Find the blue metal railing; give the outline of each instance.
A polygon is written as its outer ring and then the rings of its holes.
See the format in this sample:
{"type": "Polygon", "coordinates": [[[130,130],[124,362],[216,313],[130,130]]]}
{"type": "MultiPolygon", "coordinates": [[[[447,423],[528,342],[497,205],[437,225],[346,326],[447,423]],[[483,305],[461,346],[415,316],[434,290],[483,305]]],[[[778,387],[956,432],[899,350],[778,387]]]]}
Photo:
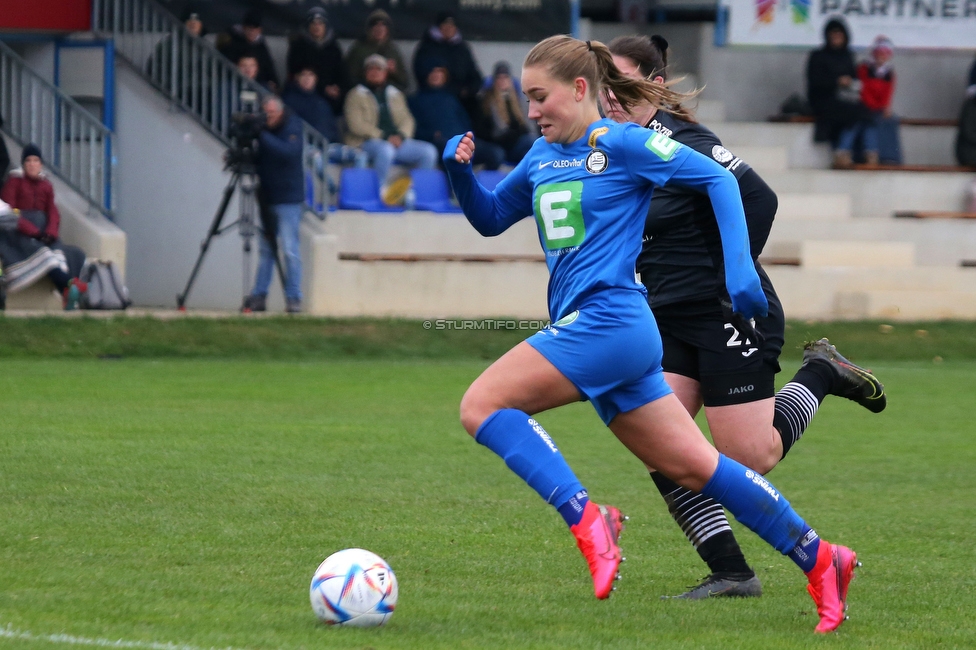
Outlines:
{"type": "Polygon", "coordinates": [[[5,131],[22,146],[32,142],[40,148],[46,167],[89,201],[91,205],[111,218],[113,209],[114,167],[112,163],[112,132],[94,116],[57,88],[37,75],[9,46],[0,41],[0,112],[5,118],[5,131]]]}
{"type": "MultiPolygon", "coordinates": [[[[242,91],[253,91],[262,96],[268,94],[267,90],[249,80],[207,40],[189,34],[179,20],[153,0],[92,0],[92,29],[98,35],[113,40],[116,53],[138,70],[147,81],[197,120],[226,145],[230,144],[231,116],[245,107],[241,97],[242,91]]],[[[321,161],[327,159],[328,141],[312,127],[304,122],[304,161],[307,186],[307,207],[319,215],[329,202],[329,192],[321,161]]]]}

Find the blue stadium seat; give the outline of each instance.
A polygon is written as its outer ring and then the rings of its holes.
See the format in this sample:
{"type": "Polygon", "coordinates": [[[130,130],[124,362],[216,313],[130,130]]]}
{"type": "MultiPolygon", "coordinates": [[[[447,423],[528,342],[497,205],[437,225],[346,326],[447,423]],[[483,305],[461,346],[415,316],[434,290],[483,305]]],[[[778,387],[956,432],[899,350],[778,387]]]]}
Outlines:
{"type": "Polygon", "coordinates": [[[476,175],[479,181],[484,187],[490,191],[493,191],[497,185],[507,174],[507,172],[496,170],[480,170],[476,175]]]}
{"type": "Polygon", "coordinates": [[[415,195],[415,209],[445,214],[450,213],[459,213],[463,211],[451,202],[451,190],[445,173],[439,169],[415,169],[411,171],[412,184],[415,195]]]}
{"type": "Polygon", "coordinates": [[[388,206],[383,203],[379,194],[380,185],[375,172],[372,168],[344,168],[341,172],[339,194],[339,208],[346,210],[361,210],[369,212],[403,212],[403,206],[388,206]]]}

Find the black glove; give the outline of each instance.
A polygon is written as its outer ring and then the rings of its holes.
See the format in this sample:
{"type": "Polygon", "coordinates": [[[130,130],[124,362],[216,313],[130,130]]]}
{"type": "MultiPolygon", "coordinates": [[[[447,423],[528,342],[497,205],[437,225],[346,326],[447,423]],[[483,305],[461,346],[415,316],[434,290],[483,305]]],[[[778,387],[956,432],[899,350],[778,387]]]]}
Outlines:
{"type": "Polygon", "coordinates": [[[720,300],[724,321],[730,324],[745,338],[746,342],[756,347],[761,348],[764,341],[764,336],[756,329],[754,321],[746,318],[741,314],[733,311],[731,302],[727,297],[720,300]]]}

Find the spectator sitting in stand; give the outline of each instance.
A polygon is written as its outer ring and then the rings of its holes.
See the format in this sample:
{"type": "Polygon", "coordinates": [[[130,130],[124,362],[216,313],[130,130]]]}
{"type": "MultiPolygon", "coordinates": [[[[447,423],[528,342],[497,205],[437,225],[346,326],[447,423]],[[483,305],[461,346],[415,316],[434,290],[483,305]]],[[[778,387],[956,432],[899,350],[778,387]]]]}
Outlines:
{"type": "Polygon", "coordinates": [[[309,63],[300,66],[292,81],[286,85],[282,98],[284,104],[298,116],[319,132],[328,142],[328,161],[336,164],[355,163],[359,166],[367,166],[368,160],[362,150],[342,143],[338,122],[328,101],[317,92],[317,79],[313,64],[309,63]]]}
{"type": "MultiPolygon", "coordinates": [[[[447,141],[455,135],[462,134],[472,130],[472,124],[468,114],[457,97],[449,89],[449,73],[445,64],[437,58],[425,58],[424,63],[429,69],[419,69],[424,75],[419,91],[409,98],[409,107],[416,121],[416,138],[433,144],[438,151],[442,151],[447,141]]],[[[484,169],[495,170],[504,162],[505,152],[499,145],[476,138],[476,146],[473,161],[475,165],[484,165],[484,169]]]]}
{"type": "Polygon", "coordinates": [[[833,18],[826,23],[824,30],[825,46],[810,53],[806,71],[808,100],[815,116],[814,141],[819,142],[829,142],[835,150],[834,163],[836,167],[848,167],[852,164],[851,151],[838,148],[838,141],[841,131],[868,117],[867,110],[861,102],[860,87],[853,54],[849,47],[849,33],[843,19],[833,18]]]}
{"type": "Polygon", "coordinates": [[[861,83],[861,101],[869,112],[868,118],[843,131],[837,150],[852,150],[858,132],[861,134],[865,160],[869,164],[901,164],[901,159],[897,118],[892,115],[891,103],[896,81],[894,68],[892,63],[893,49],[892,42],[886,36],[878,36],[874,42],[869,60],[858,65],[857,76],[861,83]]]}
{"type": "Polygon", "coordinates": [[[217,49],[225,56],[232,61],[238,61],[243,55],[252,56],[256,59],[258,66],[257,74],[253,79],[273,92],[278,92],[280,85],[273,61],[262,34],[261,19],[261,13],[255,10],[250,10],[245,15],[241,25],[235,25],[230,31],[220,34],[217,39],[217,49]]]}
{"type": "Polygon", "coordinates": [[[87,290],[87,286],[78,279],[87,256],[80,248],[65,244],[59,239],[60,225],[60,214],[55,204],[53,186],[43,173],[43,166],[40,148],[30,143],[22,150],[22,169],[12,173],[0,193],[0,199],[12,208],[20,210],[20,216],[16,224],[16,232],[6,233],[0,249],[5,267],[30,259],[37,262],[34,274],[25,269],[30,277],[9,278],[5,281],[24,280],[24,287],[45,272],[62,295],[66,309],[75,309],[82,294],[87,290]]]}
{"type": "MultiPolygon", "coordinates": [[[[956,156],[960,165],[976,167],[976,83],[969,86],[960,114],[956,143],[956,156]]],[[[976,212],[976,192],[974,192],[974,199],[971,211],[976,212]]],[[[974,65],[974,73],[976,73],[976,65],[974,65]]]]}
{"type": "Polygon", "coordinates": [[[343,94],[348,87],[342,53],[336,41],[336,35],[328,23],[326,10],[320,7],[312,7],[307,13],[304,30],[290,40],[287,58],[287,67],[290,75],[295,75],[305,66],[311,65],[317,77],[317,90],[329,103],[334,114],[341,114],[343,94]]]}
{"type": "Polygon", "coordinates": [[[483,139],[501,146],[505,151],[505,160],[512,164],[518,164],[529,150],[536,138],[522,109],[518,94],[513,82],[509,65],[504,62],[497,62],[494,68],[491,85],[482,91],[481,110],[483,117],[483,139]]]}
{"type": "Polygon", "coordinates": [[[382,56],[375,54],[366,58],[364,65],[366,82],[358,85],[347,94],[344,109],[347,131],[345,141],[348,145],[362,148],[367,154],[381,184],[381,199],[388,205],[400,204],[410,187],[409,176],[391,183],[391,167],[394,163],[424,169],[434,169],[440,153],[432,144],[414,139],[415,122],[403,93],[387,81],[389,66],[382,56]]]}
{"type": "Polygon", "coordinates": [[[472,124],[479,124],[481,119],[478,95],[483,83],[483,76],[474,58],[468,43],[464,41],[456,23],[456,17],[453,11],[442,11],[437,14],[434,25],[430,26],[424,34],[416,50],[413,61],[413,69],[418,85],[423,88],[429,71],[433,66],[432,61],[437,61],[446,66],[448,73],[448,80],[446,88],[458,98],[471,120],[472,124]]]}
{"type": "Polygon", "coordinates": [[[387,61],[389,82],[403,93],[407,92],[410,81],[401,51],[391,39],[393,27],[392,20],[387,12],[378,9],[367,15],[365,34],[352,44],[346,56],[347,79],[351,85],[363,84],[366,80],[364,62],[371,55],[378,54],[387,61]]]}

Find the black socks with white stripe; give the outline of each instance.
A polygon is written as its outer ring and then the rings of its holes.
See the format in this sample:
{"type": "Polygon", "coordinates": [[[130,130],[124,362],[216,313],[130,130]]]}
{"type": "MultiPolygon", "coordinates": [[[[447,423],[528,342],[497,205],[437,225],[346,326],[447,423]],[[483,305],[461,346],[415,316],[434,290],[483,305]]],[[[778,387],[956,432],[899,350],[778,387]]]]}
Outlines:
{"type": "Polygon", "coordinates": [[[828,362],[817,359],[813,359],[801,367],[792,379],[775,396],[773,425],[778,431],[782,439],[784,458],[790,449],[801,437],[836,380],[836,373],[828,362]]]}
{"type": "Polygon", "coordinates": [[[746,562],[732,531],[723,507],[712,499],[691,491],[678,485],[659,472],[650,472],[651,477],[664,498],[670,513],[713,574],[735,579],[746,580],[752,578],[755,574],[746,562]]]}

